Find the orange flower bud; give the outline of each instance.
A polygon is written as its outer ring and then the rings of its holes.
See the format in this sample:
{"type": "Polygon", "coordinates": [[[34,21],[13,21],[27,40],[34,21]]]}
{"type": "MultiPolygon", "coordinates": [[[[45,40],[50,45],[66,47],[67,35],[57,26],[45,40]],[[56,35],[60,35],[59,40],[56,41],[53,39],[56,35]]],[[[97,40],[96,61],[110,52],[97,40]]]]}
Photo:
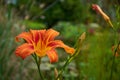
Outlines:
{"type": "Polygon", "coordinates": [[[107,17],[107,13],[106,15],[101,8],[96,4],[92,4],[92,6],[93,10],[94,10],[102,15],[103,18],[109,23],[112,28],[113,26],[108,15],[107,17]]]}

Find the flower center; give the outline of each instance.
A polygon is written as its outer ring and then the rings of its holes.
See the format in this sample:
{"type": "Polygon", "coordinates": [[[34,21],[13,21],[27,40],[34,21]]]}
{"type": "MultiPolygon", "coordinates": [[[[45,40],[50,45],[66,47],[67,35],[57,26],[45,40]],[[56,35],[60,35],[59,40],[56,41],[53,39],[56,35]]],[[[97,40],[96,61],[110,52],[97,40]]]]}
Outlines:
{"type": "Polygon", "coordinates": [[[40,41],[34,46],[35,52],[39,57],[42,57],[46,55],[47,51],[51,50],[50,49],[50,47],[47,47],[47,45],[41,41],[40,41]]]}

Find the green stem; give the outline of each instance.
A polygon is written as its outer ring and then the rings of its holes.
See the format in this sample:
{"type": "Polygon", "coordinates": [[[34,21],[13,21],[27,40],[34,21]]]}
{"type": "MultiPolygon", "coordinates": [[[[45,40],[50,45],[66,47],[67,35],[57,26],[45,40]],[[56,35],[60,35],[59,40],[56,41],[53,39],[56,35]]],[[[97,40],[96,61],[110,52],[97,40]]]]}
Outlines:
{"type": "Polygon", "coordinates": [[[67,60],[63,67],[60,71],[56,79],[57,80],[58,80],[58,79],[61,75],[65,69],[67,65],[68,65],[70,61],[72,56],[70,56],[67,60]]]}
{"type": "Polygon", "coordinates": [[[76,57],[74,56],[77,56],[80,51],[80,47],[76,52],[76,53],[70,56],[66,61],[66,62],[63,67],[60,71],[56,79],[57,80],[58,80],[61,75],[65,69],[68,64],[76,57]]]}
{"type": "Polygon", "coordinates": [[[117,43],[117,36],[117,31],[113,26],[114,35],[115,33],[115,37],[116,41],[115,39],[115,44],[118,43],[114,51],[114,54],[112,60],[112,64],[111,68],[110,77],[109,76],[110,79],[108,80],[112,80],[114,67],[115,61],[115,56],[120,43],[120,41],[117,43]]]}
{"type": "Polygon", "coordinates": [[[40,58],[35,55],[37,54],[34,54],[32,55],[35,60],[35,61],[37,65],[38,70],[40,78],[42,79],[40,80],[44,80],[44,78],[41,72],[40,67],[40,63],[41,59],[40,58]]]}
{"type": "Polygon", "coordinates": [[[115,56],[120,43],[120,40],[119,43],[118,43],[116,48],[115,49],[114,54],[112,60],[112,65],[111,69],[110,78],[109,80],[112,80],[114,67],[115,61],[115,56]]]}

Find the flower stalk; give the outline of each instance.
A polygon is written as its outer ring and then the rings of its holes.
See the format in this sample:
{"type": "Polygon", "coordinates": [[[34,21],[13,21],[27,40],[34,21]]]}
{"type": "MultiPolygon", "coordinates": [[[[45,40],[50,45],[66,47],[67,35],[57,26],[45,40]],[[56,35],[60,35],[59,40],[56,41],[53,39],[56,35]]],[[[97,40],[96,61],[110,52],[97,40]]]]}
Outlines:
{"type": "Polygon", "coordinates": [[[116,48],[115,49],[114,54],[112,59],[112,63],[110,75],[110,79],[108,80],[112,80],[114,67],[115,62],[115,58],[118,47],[119,47],[120,41],[119,42],[116,48]]]}
{"type": "Polygon", "coordinates": [[[40,67],[41,58],[36,55],[37,54],[32,54],[32,56],[34,59],[36,63],[38,69],[39,75],[41,79],[42,80],[44,80],[44,78],[41,72],[40,67]]]}

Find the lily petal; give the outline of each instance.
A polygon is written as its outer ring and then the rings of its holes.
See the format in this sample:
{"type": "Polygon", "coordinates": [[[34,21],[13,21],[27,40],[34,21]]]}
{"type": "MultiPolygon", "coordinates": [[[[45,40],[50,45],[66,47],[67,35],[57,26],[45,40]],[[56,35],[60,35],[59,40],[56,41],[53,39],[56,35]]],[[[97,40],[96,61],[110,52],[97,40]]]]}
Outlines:
{"type": "Polygon", "coordinates": [[[33,45],[31,44],[24,43],[24,44],[18,47],[15,52],[16,55],[19,56],[24,59],[25,58],[30,55],[34,52],[33,45]]]}
{"type": "Polygon", "coordinates": [[[19,42],[19,38],[21,38],[25,39],[28,43],[32,43],[32,37],[31,33],[28,32],[24,32],[22,33],[17,36],[15,37],[17,38],[15,38],[17,42],[19,42]]]}
{"type": "Polygon", "coordinates": [[[64,49],[67,53],[74,54],[75,50],[75,49],[68,46],[63,43],[63,42],[59,40],[56,40],[52,41],[47,45],[53,47],[54,48],[59,47],[64,48],[64,49]]]}
{"type": "Polygon", "coordinates": [[[55,50],[52,50],[47,52],[47,56],[49,57],[51,63],[59,61],[58,60],[58,56],[55,50]]]}
{"type": "Polygon", "coordinates": [[[33,40],[36,44],[40,39],[42,41],[46,30],[30,30],[31,34],[32,33],[33,40]]]}
{"type": "Polygon", "coordinates": [[[55,37],[59,35],[59,32],[56,31],[52,29],[50,29],[46,31],[45,36],[45,40],[48,42],[54,40],[55,37]]]}

